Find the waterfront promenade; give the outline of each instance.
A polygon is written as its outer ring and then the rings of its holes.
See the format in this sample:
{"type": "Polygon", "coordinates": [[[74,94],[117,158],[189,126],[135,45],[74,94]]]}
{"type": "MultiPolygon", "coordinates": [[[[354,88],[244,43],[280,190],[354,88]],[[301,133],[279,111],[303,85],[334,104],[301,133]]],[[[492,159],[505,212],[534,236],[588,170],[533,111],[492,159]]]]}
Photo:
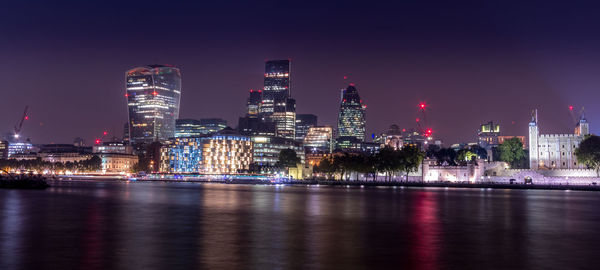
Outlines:
{"type": "MultiPolygon", "coordinates": [[[[240,184],[295,185],[311,185],[341,187],[415,187],[452,188],[499,189],[524,189],[547,190],[570,190],[593,191],[600,191],[600,186],[591,184],[587,185],[559,183],[561,184],[531,184],[515,183],[511,184],[504,182],[467,182],[429,181],[425,182],[419,181],[365,181],[343,180],[310,179],[306,180],[289,180],[285,179],[273,180],[239,179],[232,180],[228,179],[202,178],[172,179],[164,178],[123,178],[119,179],[113,179],[119,181],[142,182],[155,182],[176,183],[180,182],[203,183],[240,184]]],[[[97,178],[86,177],[69,176],[59,178],[65,180],[93,180],[97,178]]],[[[101,178],[97,180],[108,180],[105,178],[101,178]]]]}

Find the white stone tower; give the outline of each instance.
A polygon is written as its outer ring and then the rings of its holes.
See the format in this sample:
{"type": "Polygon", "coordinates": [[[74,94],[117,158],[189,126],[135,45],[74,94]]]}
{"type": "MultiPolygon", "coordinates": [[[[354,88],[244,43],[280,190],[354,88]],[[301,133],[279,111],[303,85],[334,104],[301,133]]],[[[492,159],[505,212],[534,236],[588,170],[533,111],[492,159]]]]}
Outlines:
{"type": "Polygon", "coordinates": [[[537,109],[532,112],[532,118],[529,124],[529,149],[530,169],[534,169],[534,170],[538,169],[539,163],[539,159],[538,154],[539,156],[538,145],[539,131],[537,123],[538,121],[537,113],[537,109]]]}

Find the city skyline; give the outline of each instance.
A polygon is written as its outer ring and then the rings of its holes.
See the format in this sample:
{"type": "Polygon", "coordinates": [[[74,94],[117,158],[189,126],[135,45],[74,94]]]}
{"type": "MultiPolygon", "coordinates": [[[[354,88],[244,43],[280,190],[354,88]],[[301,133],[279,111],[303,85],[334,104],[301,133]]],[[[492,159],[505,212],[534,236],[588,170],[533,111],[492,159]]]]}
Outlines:
{"type": "MultiPolygon", "coordinates": [[[[41,4],[39,9],[24,9],[20,3],[11,3],[7,9],[17,12],[3,14],[2,25],[20,25],[6,30],[7,43],[2,45],[0,52],[7,63],[1,71],[6,102],[0,110],[1,132],[9,132],[19,119],[23,106],[30,105],[30,118],[23,128],[23,135],[36,143],[71,143],[74,137],[84,137],[89,144],[104,131],[119,136],[128,114],[125,109],[123,73],[130,68],[147,64],[173,64],[182,70],[182,101],[180,118],[223,118],[234,127],[238,117],[244,115],[248,89],[261,89],[263,81],[264,60],[269,59],[293,59],[294,93],[298,114],[317,114],[321,124],[336,126],[339,90],[354,82],[369,105],[367,116],[367,136],[384,131],[392,124],[411,129],[418,114],[417,103],[426,102],[429,106],[429,120],[435,134],[446,143],[476,141],[477,126],[488,121],[499,122],[508,135],[526,135],[529,112],[536,108],[543,112],[543,133],[567,133],[574,127],[567,106],[586,107],[588,120],[595,124],[598,111],[593,102],[600,95],[595,90],[600,83],[596,75],[600,56],[594,49],[600,41],[592,34],[598,25],[591,4],[580,5],[576,15],[569,13],[572,7],[563,8],[560,4],[534,2],[527,5],[493,4],[444,6],[434,8],[420,4],[392,6],[387,10],[350,4],[340,7],[326,4],[324,10],[311,10],[305,7],[289,14],[290,4],[279,4],[262,11],[263,5],[239,4],[249,8],[229,14],[226,6],[217,3],[210,7],[214,12],[200,20],[208,26],[200,28],[187,22],[196,17],[199,6],[189,4],[164,10],[164,16],[180,26],[172,30],[167,24],[156,26],[175,42],[146,43],[150,29],[142,29],[131,35],[122,27],[129,21],[119,17],[135,6],[126,3],[109,23],[98,25],[90,23],[103,20],[105,6],[91,12],[89,4],[81,4],[80,8],[90,11],[87,19],[64,11],[60,5],[41,4]],[[268,13],[287,20],[291,23],[265,28],[269,22],[260,16],[268,13]],[[47,18],[54,13],[61,20],[23,21],[22,17],[47,18]],[[354,21],[338,20],[347,14],[360,12],[364,15],[354,21]],[[315,21],[299,26],[308,10],[316,17],[315,21]],[[88,38],[82,30],[96,31],[97,35],[88,38]],[[68,63],[60,68],[52,68],[59,60],[68,63]],[[490,16],[501,11],[507,16],[490,16]],[[21,16],[25,10],[32,16],[21,16]],[[240,26],[241,21],[253,22],[240,26]]],[[[141,19],[143,15],[133,13],[131,19],[141,19]]]]}

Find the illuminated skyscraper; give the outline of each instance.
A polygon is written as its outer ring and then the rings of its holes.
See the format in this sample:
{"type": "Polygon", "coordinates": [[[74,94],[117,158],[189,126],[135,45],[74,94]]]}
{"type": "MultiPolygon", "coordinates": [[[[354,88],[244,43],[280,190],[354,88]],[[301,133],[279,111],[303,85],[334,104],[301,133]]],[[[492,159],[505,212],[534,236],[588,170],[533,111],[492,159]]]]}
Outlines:
{"type": "Polygon", "coordinates": [[[156,141],[166,140],[175,136],[175,121],[179,115],[179,109],[181,89],[181,73],[179,69],[172,66],[158,65],[150,65],[132,69],[126,72],[126,95],[128,103],[129,113],[129,137],[132,144],[149,143],[156,141]]]}
{"type": "Polygon", "coordinates": [[[276,136],[293,139],[295,138],[295,100],[291,99],[290,90],[290,76],[291,64],[289,60],[274,60],[266,62],[264,78],[264,89],[262,93],[262,101],[259,108],[259,115],[263,122],[274,122],[276,129],[276,136]]]}
{"type": "Polygon", "coordinates": [[[247,116],[251,118],[258,118],[259,112],[260,107],[262,99],[262,90],[254,90],[250,89],[250,94],[247,100],[247,116]]]}
{"type": "Polygon", "coordinates": [[[340,107],[338,118],[338,137],[354,137],[360,141],[364,141],[366,120],[366,105],[363,104],[357,90],[353,84],[350,84],[347,89],[343,90],[342,91],[340,107]]]}

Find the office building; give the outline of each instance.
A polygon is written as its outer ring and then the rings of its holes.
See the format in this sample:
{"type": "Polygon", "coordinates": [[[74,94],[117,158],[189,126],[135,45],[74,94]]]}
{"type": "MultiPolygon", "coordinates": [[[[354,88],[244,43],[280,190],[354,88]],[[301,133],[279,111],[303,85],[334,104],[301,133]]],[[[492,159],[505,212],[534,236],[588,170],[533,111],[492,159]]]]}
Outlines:
{"type": "Polygon", "coordinates": [[[250,92],[249,96],[247,100],[247,111],[246,115],[251,118],[257,118],[259,117],[259,113],[262,100],[262,90],[255,90],[251,89],[250,92]]]}
{"type": "Polygon", "coordinates": [[[338,120],[338,137],[354,137],[360,141],[364,141],[366,120],[366,107],[363,103],[354,84],[350,84],[346,89],[342,90],[338,120]]]}
{"type": "Polygon", "coordinates": [[[260,166],[271,167],[276,166],[279,159],[279,155],[282,150],[287,149],[291,149],[295,151],[297,156],[299,157],[302,163],[304,163],[304,149],[301,143],[295,140],[278,137],[270,136],[252,136],[253,146],[253,164],[260,166]]]}
{"type": "Polygon", "coordinates": [[[253,148],[251,139],[249,137],[232,134],[215,134],[209,137],[202,137],[174,138],[165,146],[161,150],[161,171],[176,173],[228,174],[235,174],[249,170],[253,155],[253,148]]]}
{"type": "Polygon", "coordinates": [[[310,127],[308,132],[304,139],[303,143],[308,152],[318,152],[331,153],[333,149],[334,145],[333,136],[333,128],[330,126],[314,126],[310,127]]]}
{"type": "Polygon", "coordinates": [[[265,122],[275,122],[276,136],[292,139],[295,139],[295,111],[296,107],[295,100],[291,98],[291,62],[288,60],[274,60],[266,62],[265,66],[264,83],[264,88],[262,92],[262,99],[259,108],[259,117],[265,122]]]}
{"type": "Polygon", "coordinates": [[[129,138],[132,144],[146,144],[156,141],[161,141],[166,140],[175,136],[175,120],[178,119],[181,90],[181,73],[179,69],[173,66],[159,65],[151,65],[147,66],[134,68],[126,72],[126,96],[128,104],[129,114],[129,138]]]}
{"type": "Polygon", "coordinates": [[[216,118],[206,118],[204,119],[200,119],[200,123],[201,133],[205,134],[206,135],[214,134],[219,132],[226,128],[227,128],[227,121],[222,119],[216,118]]]}
{"type": "Polygon", "coordinates": [[[296,140],[301,141],[303,141],[305,137],[308,132],[309,128],[313,126],[317,126],[317,116],[313,114],[297,114],[296,117],[296,132],[295,136],[296,140]]]}
{"type": "Polygon", "coordinates": [[[8,158],[8,148],[9,143],[6,141],[0,141],[0,159],[4,159],[8,158]]]}
{"type": "Polygon", "coordinates": [[[175,138],[184,137],[196,137],[204,135],[202,126],[200,121],[199,120],[191,119],[177,119],[176,122],[175,138]]]}
{"type": "Polygon", "coordinates": [[[478,145],[483,148],[490,149],[499,145],[499,141],[498,137],[500,133],[500,126],[496,123],[491,121],[481,125],[478,134],[478,145]]]}

